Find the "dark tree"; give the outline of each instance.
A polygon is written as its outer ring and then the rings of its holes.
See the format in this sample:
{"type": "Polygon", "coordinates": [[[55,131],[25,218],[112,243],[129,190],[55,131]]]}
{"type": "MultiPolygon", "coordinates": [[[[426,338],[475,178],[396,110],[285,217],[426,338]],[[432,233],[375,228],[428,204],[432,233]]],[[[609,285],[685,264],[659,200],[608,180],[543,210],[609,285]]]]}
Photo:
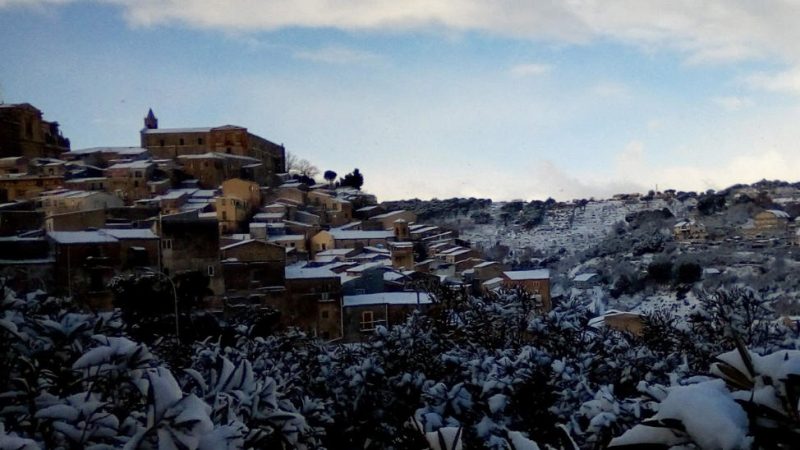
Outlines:
{"type": "Polygon", "coordinates": [[[360,190],[364,182],[364,178],[357,167],[352,173],[348,173],[342,179],[340,185],[343,186],[355,188],[360,190]]]}
{"type": "Polygon", "coordinates": [[[654,281],[658,283],[666,283],[670,281],[672,277],[672,270],[673,266],[670,261],[657,261],[652,263],[648,267],[648,276],[654,281]]]}
{"type": "Polygon", "coordinates": [[[337,176],[337,172],[330,170],[326,170],[324,173],[324,178],[327,182],[328,180],[329,185],[332,185],[337,176]]]}

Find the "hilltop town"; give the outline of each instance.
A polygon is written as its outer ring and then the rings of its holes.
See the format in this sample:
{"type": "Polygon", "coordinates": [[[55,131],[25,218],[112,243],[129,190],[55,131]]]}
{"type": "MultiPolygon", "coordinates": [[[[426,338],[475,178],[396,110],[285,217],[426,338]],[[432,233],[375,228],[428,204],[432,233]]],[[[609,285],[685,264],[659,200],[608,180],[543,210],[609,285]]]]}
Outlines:
{"type": "Polygon", "coordinates": [[[486,199],[407,200],[382,203],[361,189],[365,176],[357,169],[340,177],[328,169],[318,181],[315,166],[241,126],[161,128],[152,110],[145,115],[139,146],[72,149],[69,140],[31,104],[1,104],[0,119],[0,337],[11,343],[0,352],[0,448],[163,448],[453,448],[532,449],[625,448],[687,444],[689,448],[749,448],[754,435],[769,448],[789,448],[799,434],[796,401],[800,299],[800,185],[768,180],[700,193],[670,190],[620,194],[610,199],[543,200],[496,202],[486,199]],[[699,416],[682,407],[688,397],[706,410],[699,416]],[[708,420],[722,424],[727,433],[704,432],[708,420]]]}
{"type": "Polygon", "coordinates": [[[267,310],[278,313],[278,328],[296,327],[327,340],[361,341],[378,326],[401,322],[409,311],[427,309],[435,300],[432,292],[442,287],[478,294],[520,286],[538,299],[545,311],[552,308],[552,298],[591,297],[596,315],[622,311],[640,321],[639,314],[661,308],[686,312],[687,300],[681,290],[649,279],[647,270],[655,261],[670,260],[698,265],[701,273],[689,282],[718,286],[723,279],[752,283],[777,264],[790,275],[769,287],[781,297],[778,308],[790,317],[800,308],[800,297],[779,285],[794,280],[788,267],[795,266],[800,188],[788,183],[764,183],[699,193],[670,190],[600,199],[493,202],[487,199],[378,202],[376,197],[360,190],[364,176],[357,170],[338,179],[329,170],[322,182],[312,178],[318,171],[310,162],[287,156],[285,148],[236,125],[198,128],[160,128],[153,110],[148,111],[139,134],[140,146],[72,149],[56,123],[44,120],[41,111],[28,104],[3,104],[0,109],[0,269],[17,290],[39,289],[69,297],[94,311],[112,310],[120,276],[196,279],[202,285],[192,309],[223,316],[238,310],[267,310]]]}
{"type": "Polygon", "coordinates": [[[284,147],[233,125],[199,128],[161,128],[153,111],[148,111],[139,134],[140,146],[72,149],[55,122],[44,121],[42,112],[28,104],[3,104],[0,111],[0,268],[17,290],[38,289],[69,297],[95,311],[113,310],[115,280],[122,275],[158,276],[173,279],[193,276],[204,286],[193,308],[220,315],[244,309],[278,311],[281,327],[296,327],[327,340],[360,341],[379,325],[402,321],[407,312],[429,307],[431,286],[467,286],[478,280],[492,286],[523,286],[539,297],[549,309],[549,274],[547,270],[510,271],[460,239],[457,229],[423,223],[412,211],[383,208],[373,195],[360,191],[363,175],[358,171],[319,183],[300,167],[292,167],[284,147]]]}

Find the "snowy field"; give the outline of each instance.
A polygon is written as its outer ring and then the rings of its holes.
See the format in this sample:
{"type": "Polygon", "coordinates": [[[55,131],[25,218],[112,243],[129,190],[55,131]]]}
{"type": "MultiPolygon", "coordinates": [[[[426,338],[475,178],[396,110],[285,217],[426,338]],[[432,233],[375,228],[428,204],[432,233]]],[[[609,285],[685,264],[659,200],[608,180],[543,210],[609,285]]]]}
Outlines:
{"type": "Polygon", "coordinates": [[[553,254],[564,248],[569,253],[585,250],[604,238],[616,223],[624,220],[627,215],[637,212],[667,208],[677,217],[681,217],[687,213],[683,204],[677,201],[666,202],[662,200],[626,202],[618,200],[605,200],[588,203],[584,208],[571,205],[548,210],[544,221],[541,225],[525,231],[521,226],[511,224],[504,226],[500,214],[503,203],[492,204],[490,212],[494,220],[493,224],[475,225],[461,230],[461,237],[477,247],[487,249],[499,243],[510,247],[512,251],[531,249],[546,254],[553,254]]]}

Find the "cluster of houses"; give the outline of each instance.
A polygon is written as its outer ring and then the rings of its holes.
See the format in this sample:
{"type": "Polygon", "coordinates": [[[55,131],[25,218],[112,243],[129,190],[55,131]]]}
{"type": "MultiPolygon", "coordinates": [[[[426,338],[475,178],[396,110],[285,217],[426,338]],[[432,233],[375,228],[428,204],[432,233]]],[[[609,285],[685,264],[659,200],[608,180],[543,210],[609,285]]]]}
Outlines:
{"type": "Polygon", "coordinates": [[[0,275],[25,289],[40,289],[63,294],[98,310],[114,308],[109,282],[116,276],[129,271],[151,272],[171,278],[186,272],[201,272],[209,282],[203,308],[222,314],[247,308],[277,309],[282,325],[299,327],[325,339],[358,341],[381,325],[392,325],[413,309],[427,310],[435,305],[430,286],[488,291],[504,287],[519,287],[540,298],[544,309],[550,309],[550,273],[546,270],[511,271],[499,263],[486,260],[454,231],[420,223],[411,211],[384,211],[373,196],[351,188],[335,188],[327,183],[309,185],[287,174],[284,147],[248,132],[243,126],[161,129],[152,110],[145,116],[139,147],[106,147],[72,150],[55,123],[43,121],[41,111],[28,104],[0,105],[0,275]]]}
{"type": "MultiPolygon", "coordinates": [[[[787,212],[776,209],[766,209],[758,212],[740,227],[741,237],[758,242],[771,239],[785,242],[792,245],[800,245],[800,223],[797,218],[793,219],[787,212]]],[[[676,241],[686,243],[706,242],[709,236],[705,225],[695,219],[691,218],[678,220],[673,227],[673,236],[676,241]]]]}

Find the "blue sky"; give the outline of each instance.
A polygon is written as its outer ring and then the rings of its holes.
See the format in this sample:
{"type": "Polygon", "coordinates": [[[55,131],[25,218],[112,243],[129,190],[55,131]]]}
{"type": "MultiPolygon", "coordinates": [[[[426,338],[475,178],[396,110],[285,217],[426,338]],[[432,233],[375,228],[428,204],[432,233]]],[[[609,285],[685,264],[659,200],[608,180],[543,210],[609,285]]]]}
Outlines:
{"type": "Polygon", "coordinates": [[[241,125],[326,169],[343,174],[357,167],[365,174],[365,188],[383,199],[470,196],[512,199],[600,197],[623,191],[644,191],[655,187],[700,190],[768,178],[797,179],[800,136],[800,50],[796,49],[800,8],[788,2],[707,1],[703,2],[613,0],[606,1],[534,2],[454,0],[406,1],[298,0],[293,2],[173,0],[0,0],[0,98],[6,102],[29,102],[42,109],[48,119],[59,121],[75,148],[105,145],[137,145],[143,115],[152,106],[163,127],[241,125]]]}

